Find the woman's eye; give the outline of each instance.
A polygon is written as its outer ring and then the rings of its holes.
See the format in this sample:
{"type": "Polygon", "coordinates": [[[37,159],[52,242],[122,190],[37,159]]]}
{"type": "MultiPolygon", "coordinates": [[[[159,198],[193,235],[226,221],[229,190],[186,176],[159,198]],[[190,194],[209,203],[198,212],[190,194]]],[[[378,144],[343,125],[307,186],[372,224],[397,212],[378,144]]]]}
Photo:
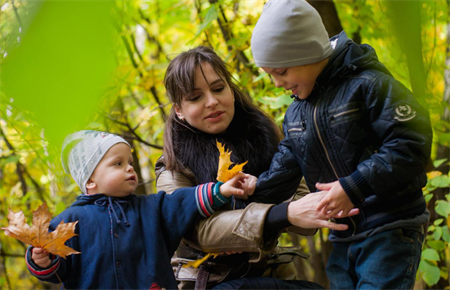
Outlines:
{"type": "Polygon", "coordinates": [[[115,165],[120,166],[121,166],[122,163],[120,162],[116,162],[115,165]]]}
{"type": "Polygon", "coordinates": [[[224,87],[217,87],[219,88],[215,88],[214,87],[213,92],[218,93],[222,92],[224,89],[224,87]]]}
{"type": "Polygon", "coordinates": [[[201,96],[202,95],[196,95],[198,96],[193,96],[189,98],[189,101],[194,102],[199,100],[201,96]]]}
{"type": "Polygon", "coordinates": [[[279,73],[279,75],[283,76],[284,75],[286,74],[287,70],[286,68],[285,70],[279,73]]]}

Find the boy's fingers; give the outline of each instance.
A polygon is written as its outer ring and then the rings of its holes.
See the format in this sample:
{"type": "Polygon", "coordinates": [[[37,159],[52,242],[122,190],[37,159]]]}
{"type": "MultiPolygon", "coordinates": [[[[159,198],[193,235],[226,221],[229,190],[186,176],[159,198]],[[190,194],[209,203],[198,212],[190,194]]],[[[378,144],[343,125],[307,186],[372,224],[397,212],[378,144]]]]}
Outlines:
{"type": "Polygon", "coordinates": [[[361,212],[359,212],[359,208],[354,208],[350,210],[348,214],[349,218],[351,216],[357,215],[361,212]]]}
{"type": "Polygon", "coordinates": [[[318,189],[322,191],[326,190],[330,190],[331,189],[331,185],[327,184],[325,184],[317,182],[315,185],[316,187],[316,189],[318,189]]]}
{"type": "Polygon", "coordinates": [[[348,225],[342,224],[338,224],[331,222],[327,222],[326,221],[327,225],[326,227],[332,230],[343,231],[348,229],[348,225]]]}

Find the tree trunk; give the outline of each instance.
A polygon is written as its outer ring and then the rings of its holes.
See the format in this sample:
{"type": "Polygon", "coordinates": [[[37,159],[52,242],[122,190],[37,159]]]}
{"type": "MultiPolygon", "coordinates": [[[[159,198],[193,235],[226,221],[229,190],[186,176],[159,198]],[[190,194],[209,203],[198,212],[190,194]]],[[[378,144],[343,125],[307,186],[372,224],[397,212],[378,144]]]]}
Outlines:
{"type": "Polygon", "coordinates": [[[307,2],[316,9],[319,13],[322,19],[322,21],[328,33],[329,37],[339,34],[343,29],[333,0],[310,0],[307,2]]]}

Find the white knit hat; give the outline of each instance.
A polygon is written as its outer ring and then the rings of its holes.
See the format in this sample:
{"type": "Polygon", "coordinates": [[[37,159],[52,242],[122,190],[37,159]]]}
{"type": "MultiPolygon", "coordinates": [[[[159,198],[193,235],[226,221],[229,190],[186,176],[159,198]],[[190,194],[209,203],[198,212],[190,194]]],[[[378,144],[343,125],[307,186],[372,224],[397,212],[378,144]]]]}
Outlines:
{"type": "Polygon", "coordinates": [[[265,5],[262,13],[253,31],[251,42],[251,48],[256,65],[259,67],[282,68],[316,63],[330,56],[332,52],[328,35],[318,12],[309,4],[304,0],[270,0],[265,5]]]}
{"type": "Polygon", "coordinates": [[[84,193],[86,193],[86,184],[90,177],[101,160],[108,150],[114,145],[118,143],[124,143],[131,147],[130,144],[121,137],[110,133],[90,130],[84,130],[68,135],[63,142],[62,155],[62,161],[63,167],[66,173],[70,173],[72,177],[84,193]]]}

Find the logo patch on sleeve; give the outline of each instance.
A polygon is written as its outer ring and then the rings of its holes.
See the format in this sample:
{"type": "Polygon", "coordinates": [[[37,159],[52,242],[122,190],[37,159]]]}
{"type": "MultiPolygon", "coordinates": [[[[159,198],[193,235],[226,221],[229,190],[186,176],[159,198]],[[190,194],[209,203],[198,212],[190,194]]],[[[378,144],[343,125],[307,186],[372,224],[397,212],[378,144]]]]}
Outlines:
{"type": "Polygon", "coordinates": [[[401,122],[403,122],[411,120],[416,116],[416,111],[413,111],[411,107],[409,105],[405,104],[400,104],[395,108],[395,112],[396,116],[393,118],[401,122]]]}

